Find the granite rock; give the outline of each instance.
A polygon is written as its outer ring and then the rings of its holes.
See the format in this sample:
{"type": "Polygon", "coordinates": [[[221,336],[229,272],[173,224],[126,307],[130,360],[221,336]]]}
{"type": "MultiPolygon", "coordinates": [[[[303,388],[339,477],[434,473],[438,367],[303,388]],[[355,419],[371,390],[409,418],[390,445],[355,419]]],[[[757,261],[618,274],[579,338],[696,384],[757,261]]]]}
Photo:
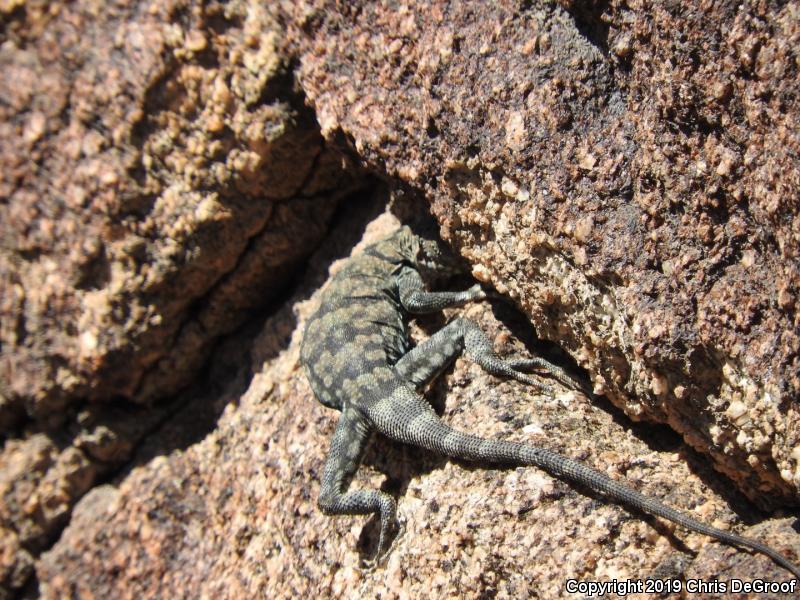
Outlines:
{"type": "Polygon", "coordinates": [[[293,78],[281,28],[259,2],[135,2],[127,0],[58,2],[31,1],[0,3],[0,247],[0,437],[0,526],[3,530],[0,584],[16,589],[31,570],[31,559],[56,539],[75,502],[98,481],[124,465],[143,436],[174,411],[170,399],[194,380],[218,340],[253,314],[267,309],[283,295],[295,272],[324,235],[340,198],[360,185],[361,176],[327,145],[293,78]]]}
{"type": "MultiPolygon", "coordinates": [[[[299,364],[299,344],[304,321],[316,307],[320,275],[336,253],[330,240],[318,254],[300,291],[268,321],[249,349],[253,374],[245,393],[225,391],[217,399],[225,408],[215,427],[205,438],[180,451],[158,453],[113,485],[92,489],[78,505],[60,540],[36,564],[41,597],[251,597],[292,598],[300,596],[409,598],[422,597],[564,597],[567,579],[588,580],[738,576],[756,575],[781,582],[788,576],[768,560],[632,514],[584,494],[535,469],[500,470],[450,461],[375,437],[352,485],[356,488],[381,488],[397,495],[405,530],[384,566],[371,570],[361,566],[377,543],[378,523],[366,517],[327,517],[316,507],[321,474],[338,413],[317,404],[299,364]]],[[[583,460],[699,518],[767,541],[790,556],[797,537],[789,519],[772,519],[751,527],[740,524],[732,504],[746,521],[758,516],[708,465],[664,426],[631,427],[622,413],[559,386],[554,398],[543,396],[516,382],[498,381],[467,360],[461,359],[427,395],[453,426],[476,433],[544,445],[583,460]]],[[[495,349],[503,355],[528,353],[531,331],[523,317],[503,303],[479,303],[463,311],[496,340],[495,349]]],[[[369,226],[364,242],[377,239],[397,224],[386,214],[369,226]]],[[[423,338],[442,324],[436,318],[422,323],[415,333],[423,338]]],[[[333,233],[345,237],[348,222],[333,233]]]]}
{"type": "MultiPolygon", "coordinates": [[[[428,394],[450,423],[465,430],[543,444],[586,462],[708,522],[763,540],[798,561],[797,532],[778,510],[768,518],[738,493],[764,508],[797,503],[800,486],[800,335],[798,63],[800,7],[796,1],[681,3],[637,0],[427,3],[311,0],[195,2],[13,0],[0,3],[0,71],[13,85],[0,88],[0,595],[39,591],[46,597],[323,595],[561,597],[566,579],[737,577],[787,578],[772,562],[625,512],[531,469],[499,471],[458,464],[376,439],[354,485],[384,488],[397,495],[407,526],[387,564],[373,572],[362,568],[378,533],[373,520],[324,517],[316,507],[318,481],[336,416],[315,403],[296,362],[299,337],[332,261],[349,254],[371,205],[349,193],[365,184],[362,165],[407,199],[422,199],[426,206],[394,204],[397,212],[431,209],[445,238],[471,262],[473,275],[514,301],[522,315],[497,300],[467,308],[504,353],[559,352],[536,341],[537,334],[564,349],[613,405],[561,390],[552,399],[488,376],[463,359],[428,394]],[[343,213],[290,299],[285,291],[328,228],[337,205],[343,213]]],[[[397,225],[386,215],[368,228],[368,240],[397,225]]],[[[431,318],[414,331],[423,338],[444,322],[431,318]]]]}
{"type": "Polygon", "coordinates": [[[337,11],[338,3],[318,0],[282,4],[292,22],[301,83],[327,136],[343,138],[372,165],[429,199],[444,234],[473,265],[475,276],[515,299],[542,336],[558,342],[591,374],[595,387],[634,419],[666,423],[704,453],[754,501],[766,506],[797,503],[800,486],[800,259],[800,159],[800,79],[796,76],[800,33],[800,6],[797,2],[691,3],[633,1],[587,2],[355,2],[337,11]]]}

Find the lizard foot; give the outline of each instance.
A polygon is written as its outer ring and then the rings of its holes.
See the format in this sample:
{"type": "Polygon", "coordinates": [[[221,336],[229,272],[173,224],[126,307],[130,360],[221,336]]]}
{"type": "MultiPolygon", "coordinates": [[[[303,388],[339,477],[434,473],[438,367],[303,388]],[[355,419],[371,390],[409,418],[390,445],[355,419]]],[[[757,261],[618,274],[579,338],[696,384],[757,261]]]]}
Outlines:
{"type": "Polygon", "coordinates": [[[574,390],[584,392],[586,391],[586,386],[581,382],[571,376],[562,368],[540,357],[532,358],[517,358],[506,361],[509,367],[518,372],[529,372],[533,370],[539,371],[552,377],[567,387],[574,390]]]}
{"type": "Polygon", "coordinates": [[[362,559],[361,564],[362,568],[368,572],[373,571],[384,564],[391,553],[396,541],[405,533],[406,523],[404,519],[398,517],[396,521],[389,531],[383,532],[382,530],[377,550],[374,556],[370,559],[362,559]]]}

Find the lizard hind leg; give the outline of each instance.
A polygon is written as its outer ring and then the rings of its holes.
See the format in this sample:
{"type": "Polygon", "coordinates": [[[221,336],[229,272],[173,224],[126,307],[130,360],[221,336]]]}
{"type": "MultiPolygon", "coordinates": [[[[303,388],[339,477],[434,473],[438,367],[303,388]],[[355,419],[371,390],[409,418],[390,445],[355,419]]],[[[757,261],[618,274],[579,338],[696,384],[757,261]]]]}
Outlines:
{"type": "Polygon", "coordinates": [[[420,391],[450,365],[463,351],[463,340],[456,326],[452,322],[440,330],[405,354],[394,366],[395,373],[403,380],[410,384],[415,390],[420,391]]]}
{"type": "Polygon", "coordinates": [[[380,535],[375,557],[367,563],[377,564],[385,558],[400,530],[396,514],[396,501],[389,494],[376,490],[360,490],[348,491],[351,479],[357,470],[371,433],[371,428],[365,419],[354,409],[345,406],[337,425],[331,444],[323,475],[318,505],[326,515],[352,515],[377,514],[380,520],[380,535]]]}
{"type": "Polygon", "coordinates": [[[521,358],[505,360],[497,356],[484,332],[471,320],[464,318],[457,318],[406,354],[394,366],[396,373],[417,390],[420,390],[440,373],[458,356],[465,353],[490,374],[514,379],[535,387],[547,393],[552,393],[551,387],[538,381],[524,372],[533,368],[542,368],[568,387],[580,389],[580,384],[575,381],[561,368],[541,358],[521,358]]]}

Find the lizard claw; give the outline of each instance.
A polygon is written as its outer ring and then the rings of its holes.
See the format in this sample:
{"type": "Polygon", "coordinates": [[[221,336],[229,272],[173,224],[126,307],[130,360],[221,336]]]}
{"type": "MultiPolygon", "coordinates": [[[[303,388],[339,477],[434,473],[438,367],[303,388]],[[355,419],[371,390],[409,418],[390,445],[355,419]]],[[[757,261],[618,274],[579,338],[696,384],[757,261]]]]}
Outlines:
{"type": "Polygon", "coordinates": [[[540,370],[545,374],[549,375],[567,387],[576,391],[585,392],[586,386],[581,382],[570,375],[562,368],[540,357],[532,358],[519,358],[506,361],[509,367],[518,372],[528,372],[532,370],[540,370]]]}
{"type": "Polygon", "coordinates": [[[466,294],[468,295],[470,301],[478,301],[483,300],[490,297],[491,290],[487,291],[482,285],[476,283],[466,290],[466,294]]]}
{"type": "Polygon", "coordinates": [[[514,379],[531,386],[537,389],[542,393],[549,396],[553,396],[554,392],[553,388],[549,385],[543,383],[533,378],[526,374],[517,373],[514,375],[514,379]]]}
{"type": "Polygon", "coordinates": [[[374,556],[370,559],[364,559],[361,564],[364,569],[369,572],[374,570],[385,563],[393,548],[395,543],[405,533],[406,523],[404,519],[398,517],[390,531],[382,532],[381,533],[377,550],[374,556]]]}

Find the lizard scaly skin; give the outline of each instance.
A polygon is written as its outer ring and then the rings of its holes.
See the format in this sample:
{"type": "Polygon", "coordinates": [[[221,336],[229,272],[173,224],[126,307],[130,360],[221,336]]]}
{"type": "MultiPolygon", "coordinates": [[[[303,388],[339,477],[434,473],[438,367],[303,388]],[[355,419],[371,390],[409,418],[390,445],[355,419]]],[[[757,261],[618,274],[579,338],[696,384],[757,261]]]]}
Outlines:
{"type": "Polygon", "coordinates": [[[442,421],[419,391],[463,352],[491,374],[509,377],[549,392],[551,388],[526,374],[531,368],[545,368],[556,378],[572,388],[575,384],[563,370],[539,358],[505,361],[496,356],[485,334],[470,320],[458,317],[417,347],[413,348],[406,328],[412,315],[433,312],[487,297],[479,284],[461,292],[428,292],[424,287],[422,274],[453,271],[457,263],[440,243],[417,236],[406,226],[384,240],[366,248],[335,275],[315,314],[308,321],[301,348],[301,359],[315,395],[322,404],[341,411],[322,478],[319,506],[327,514],[379,514],[381,526],[376,558],[380,560],[388,553],[397,524],[395,499],[379,490],[349,490],[350,481],[359,465],[370,434],[376,430],[391,439],[416,446],[457,459],[522,466],[536,466],[561,479],[578,484],[603,495],[606,499],[664,518],[728,544],[749,548],[764,554],[800,579],[800,569],[772,548],[758,542],[710,526],[638,492],[589,467],[547,449],[509,441],[482,438],[452,429],[442,421]]]}

